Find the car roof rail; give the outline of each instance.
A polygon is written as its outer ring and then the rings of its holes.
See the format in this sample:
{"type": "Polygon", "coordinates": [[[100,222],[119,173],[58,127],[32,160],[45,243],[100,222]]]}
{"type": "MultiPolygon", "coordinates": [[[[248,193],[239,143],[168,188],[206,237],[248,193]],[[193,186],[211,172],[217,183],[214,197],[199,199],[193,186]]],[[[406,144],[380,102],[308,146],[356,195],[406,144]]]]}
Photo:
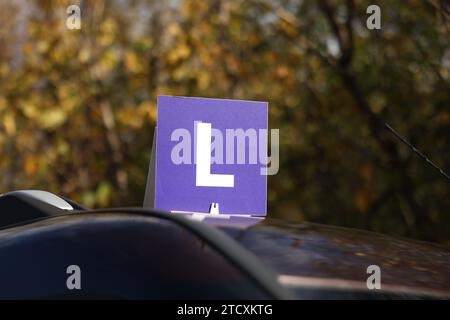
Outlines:
{"type": "Polygon", "coordinates": [[[4,194],[0,194],[0,227],[6,226],[42,218],[63,214],[77,210],[83,210],[84,208],[74,202],[45,191],[37,190],[19,190],[10,192],[4,194]]]}

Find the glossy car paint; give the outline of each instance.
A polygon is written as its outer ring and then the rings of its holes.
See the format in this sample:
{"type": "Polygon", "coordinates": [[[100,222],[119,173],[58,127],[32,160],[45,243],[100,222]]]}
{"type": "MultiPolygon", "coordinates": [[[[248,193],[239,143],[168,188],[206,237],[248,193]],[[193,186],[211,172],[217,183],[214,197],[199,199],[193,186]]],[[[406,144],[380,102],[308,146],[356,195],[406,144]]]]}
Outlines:
{"type": "MultiPolygon", "coordinates": [[[[450,298],[450,252],[448,248],[428,243],[396,238],[365,231],[307,223],[296,224],[278,220],[246,217],[207,217],[198,223],[185,215],[153,212],[140,209],[113,209],[96,211],[81,211],[54,217],[45,217],[36,221],[24,221],[22,225],[4,226],[0,231],[0,260],[0,279],[3,285],[0,289],[0,298],[76,297],[75,293],[68,293],[64,286],[66,277],[64,266],[79,263],[88,280],[97,285],[88,290],[89,297],[112,298],[206,298],[266,298],[270,296],[252,277],[253,271],[260,280],[272,277],[272,273],[261,272],[260,268],[270,268],[278,285],[295,293],[297,298],[370,298],[445,298],[450,298]],[[232,251],[240,251],[231,260],[199,234],[171,223],[176,221],[201,226],[205,231],[223,235],[216,239],[220,243],[234,243],[232,251]],[[392,295],[379,295],[378,291],[368,290],[366,286],[367,266],[372,264],[380,265],[382,272],[382,293],[392,295]],[[243,269],[236,262],[250,257],[243,269]],[[207,282],[200,281],[202,276],[207,282]]],[[[274,294],[280,298],[289,298],[289,293],[274,294]]]]}
{"type": "Polygon", "coordinates": [[[0,299],[78,298],[145,299],[261,299],[273,298],[245,273],[200,237],[173,221],[147,216],[128,214],[75,214],[47,218],[17,226],[11,226],[0,230],[0,299]],[[78,265],[82,273],[82,290],[68,290],[65,283],[68,276],[66,270],[69,265],[78,265]]]}
{"type": "Polygon", "coordinates": [[[288,286],[352,288],[360,290],[367,290],[366,281],[368,277],[367,266],[378,265],[381,269],[382,289],[398,293],[425,294],[450,298],[450,250],[443,246],[407,239],[402,239],[367,231],[309,223],[290,223],[274,219],[268,219],[250,226],[245,226],[217,219],[208,222],[226,233],[258,257],[278,274],[280,282],[288,286]]]}

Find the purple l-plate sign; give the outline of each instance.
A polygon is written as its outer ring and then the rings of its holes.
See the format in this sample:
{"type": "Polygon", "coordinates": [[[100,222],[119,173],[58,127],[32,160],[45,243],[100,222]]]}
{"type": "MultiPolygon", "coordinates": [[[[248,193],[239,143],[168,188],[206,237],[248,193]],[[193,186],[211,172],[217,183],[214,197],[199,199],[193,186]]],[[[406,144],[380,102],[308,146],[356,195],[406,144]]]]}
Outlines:
{"type": "Polygon", "coordinates": [[[268,129],[268,103],[264,102],[167,96],[159,96],[156,137],[156,164],[155,173],[156,177],[154,205],[156,209],[171,211],[209,212],[211,203],[219,203],[220,214],[266,215],[267,176],[261,173],[261,168],[266,166],[261,162],[267,154],[267,141],[257,133],[268,129]],[[238,135],[246,132],[245,145],[246,154],[242,155],[242,143],[239,150],[238,135]],[[255,132],[257,139],[256,145],[249,140],[255,139],[255,132]],[[217,133],[222,134],[222,139],[217,137],[217,133]],[[255,164],[255,155],[265,155],[258,156],[255,164]]]}

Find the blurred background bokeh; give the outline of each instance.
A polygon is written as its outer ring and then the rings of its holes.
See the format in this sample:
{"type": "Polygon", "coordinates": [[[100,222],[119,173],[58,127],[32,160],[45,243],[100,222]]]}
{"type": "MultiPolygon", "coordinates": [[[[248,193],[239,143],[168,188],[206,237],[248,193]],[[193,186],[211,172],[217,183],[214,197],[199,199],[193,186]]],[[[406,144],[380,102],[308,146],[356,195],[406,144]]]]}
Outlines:
{"type": "Polygon", "coordinates": [[[336,1],[332,0],[220,0],[124,1],[118,0],[64,1],[0,0],[0,193],[18,189],[44,189],[76,200],[88,207],[142,206],[156,114],[156,96],[162,94],[269,101],[270,105],[270,127],[280,129],[280,172],[269,178],[268,200],[269,216],[295,221],[309,221],[367,229],[385,233],[450,244],[450,183],[383,128],[383,120],[387,122],[446,171],[450,171],[450,27],[448,2],[437,0],[336,1]],[[381,6],[382,30],[368,30],[366,9],[371,3],[381,6]],[[81,7],[81,30],[67,30],[66,9],[72,3],[81,7]]]}

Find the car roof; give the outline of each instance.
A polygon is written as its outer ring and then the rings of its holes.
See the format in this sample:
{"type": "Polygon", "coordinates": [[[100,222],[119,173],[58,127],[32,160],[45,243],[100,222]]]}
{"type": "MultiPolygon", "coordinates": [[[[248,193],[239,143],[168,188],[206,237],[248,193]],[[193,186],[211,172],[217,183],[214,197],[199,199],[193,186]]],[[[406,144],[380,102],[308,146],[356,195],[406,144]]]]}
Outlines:
{"type": "MultiPolygon", "coordinates": [[[[208,225],[223,232],[238,243],[246,251],[275,272],[279,283],[286,287],[343,288],[367,291],[366,282],[368,276],[366,267],[377,264],[381,269],[383,290],[394,292],[420,294],[450,298],[450,250],[446,247],[424,242],[397,238],[367,231],[309,223],[297,223],[268,218],[229,216],[209,217],[201,223],[191,221],[182,215],[134,208],[95,210],[85,210],[77,208],[66,216],[77,215],[87,217],[92,214],[113,215],[120,213],[154,216],[180,223],[187,227],[199,236],[206,237],[219,246],[219,251],[226,252],[239,264],[242,257],[249,257],[234,245],[227,247],[230,243],[216,234],[211,235],[208,225]],[[227,244],[221,249],[222,242],[227,244]],[[238,256],[233,252],[242,252],[238,256]]],[[[31,220],[48,219],[52,216],[66,215],[63,211],[53,212],[35,205],[34,200],[27,200],[32,202],[32,208],[45,214],[41,217],[28,217],[17,224],[30,224],[31,220]]],[[[257,261],[250,257],[241,267],[247,270],[255,268],[259,281],[269,278],[265,272],[259,269],[257,261]]],[[[279,290],[275,284],[270,282],[265,284],[271,292],[279,290]]],[[[14,226],[7,223],[2,229],[10,229],[14,226]]],[[[275,292],[279,296],[287,295],[282,292],[275,292]]],[[[12,201],[12,206],[16,207],[16,203],[12,201]]]]}
{"type": "MultiPolygon", "coordinates": [[[[100,230],[109,230],[111,225],[120,225],[123,231],[113,237],[115,242],[105,245],[111,252],[111,256],[119,251],[126,252],[131,249],[136,251],[136,248],[124,246],[121,242],[136,235],[133,229],[137,226],[148,229],[150,235],[155,232],[150,229],[155,219],[181,227],[184,233],[196,238],[200,249],[205,248],[211,248],[243,274],[248,280],[254,284],[269,298],[282,299],[290,299],[294,296],[277,282],[276,275],[251,253],[241,247],[232,239],[216,229],[195,221],[169,213],[135,208],[119,208],[115,209],[74,211],[25,221],[11,225],[0,227],[0,253],[10,263],[15,264],[17,259],[8,259],[18,252],[23,252],[23,259],[27,259],[33,251],[33,246],[30,246],[30,238],[34,244],[40,241],[49,245],[48,237],[55,238],[54,244],[44,248],[38,260],[43,263],[58,261],[71,255],[62,255],[60,250],[50,261],[48,256],[52,256],[54,250],[69,244],[78,244],[72,249],[79,251],[83,248],[91,248],[84,253],[83,259],[91,259],[88,252],[96,250],[97,243],[102,240],[100,235],[98,240],[87,240],[83,233],[91,233],[96,230],[95,234],[100,230]],[[121,249],[114,250],[120,245],[121,249]]],[[[150,250],[155,242],[143,242],[142,246],[150,250]]],[[[183,269],[184,265],[180,263],[175,267],[183,269]]],[[[94,256],[91,264],[97,260],[94,256]]],[[[154,265],[158,265],[158,261],[154,261],[154,265]]],[[[161,227],[165,224],[155,224],[161,227]]],[[[188,249],[185,255],[190,254],[188,249]]],[[[123,273],[124,278],[128,273],[123,273]]],[[[127,252],[126,257],[131,256],[127,252]]],[[[49,263],[49,268],[53,266],[49,263]]]]}
{"type": "Polygon", "coordinates": [[[368,276],[367,267],[371,265],[378,265],[381,270],[381,282],[385,289],[393,291],[415,292],[440,296],[450,297],[450,251],[447,247],[425,242],[399,238],[372,232],[354,229],[310,223],[294,223],[270,218],[249,226],[219,220],[215,223],[209,222],[232,237],[245,248],[253,253],[278,274],[281,282],[291,283],[296,282],[300,285],[310,285],[315,283],[319,286],[344,286],[358,289],[365,288],[368,276]]]}

